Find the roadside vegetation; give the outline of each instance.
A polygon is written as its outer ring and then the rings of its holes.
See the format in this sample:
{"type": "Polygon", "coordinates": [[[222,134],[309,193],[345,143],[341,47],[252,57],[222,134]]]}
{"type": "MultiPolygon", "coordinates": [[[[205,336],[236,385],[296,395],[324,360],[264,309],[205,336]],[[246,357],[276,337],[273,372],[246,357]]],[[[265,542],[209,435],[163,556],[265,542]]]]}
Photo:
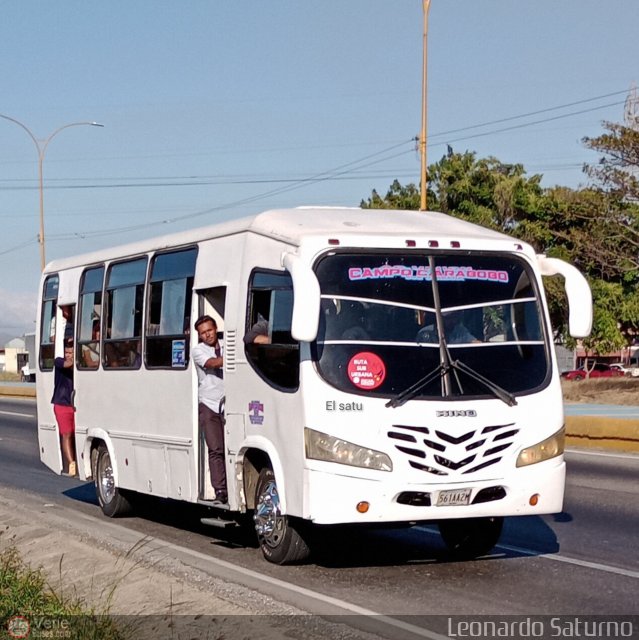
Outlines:
{"type": "Polygon", "coordinates": [[[35,570],[26,565],[15,548],[10,547],[0,552],[0,638],[27,637],[31,636],[38,637],[58,637],[73,640],[119,640],[127,637],[107,612],[98,612],[87,606],[78,598],[65,596],[61,589],[54,590],[41,570],[35,570]]]}
{"type": "Polygon", "coordinates": [[[639,378],[625,377],[623,378],[600,378],[577,381],[570,381],[562,380],[562,389],[565,402],[573,403],[577,402],[588,403],[609,404],[639,406],[639,378]]]}
{"type": "MultiPolygon", "coordinates": [[[[583,138],[584,146],[602,155],[598,163],[583,168],[591,184],[577,190],[559,186],[543,189],[540,174],[528,175],[522,164],[506,164],[493,157],[479,159],[473,151],[456,152],[450,146],[447,154],[428,168],[427,206],[429,210],[440,211],[499,231],[530,243],[537,252],[566,260],[577,267],[589,279],[594,301],[594,321],[592,334],[581,343],[590,357],[616,351],[631,345],[639,334],[639,173],[639,127],[604,122],[602,135],[583,138]]],[[[372,208],[417,210],[420,206],[420,186],[413,184],[402,185],[396,179],[384,196],[374,190],[369,197],[361,202],[361,207],[372,208]]],[[[568,311],[562,284],[555,278],[546,278],[545,285],[556,339],[572,348],[575,344],[566,331],[568,311]]]]}

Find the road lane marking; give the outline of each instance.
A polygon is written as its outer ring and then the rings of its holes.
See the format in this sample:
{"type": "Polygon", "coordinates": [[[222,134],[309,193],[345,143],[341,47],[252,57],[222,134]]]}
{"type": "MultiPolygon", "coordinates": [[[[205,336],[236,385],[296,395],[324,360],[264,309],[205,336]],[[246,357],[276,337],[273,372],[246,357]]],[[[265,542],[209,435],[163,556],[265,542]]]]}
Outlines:
{"type": "Polygon", "coordinates": [[[551,560],[593,569],[632,578],[639,579],[639,571],[635,571],[583,560],[572,558],[558,554],[546,554],[514,546],[503,544],[499,544],[495,546],[510,551],[551,560]]]}
{"type": "Polygon", "coordinates": [[[638,461],[639,459],[639,455],[630,453],[626,454],[620,453],[614,453],[591,451],[577,449],[571,448],[564,450],[568,453],[572,454],[589,456],[593,456],[608,457],[622,459],[628,459],[638,461]]]}
{"type": "Polygon", "coordinates": [[[35,418],[35,414],[30,414],[17,412],[13,412],[0,410],[0,414],[5,415],[23,417],[35,418]]]}
{"type": "MultiPolygon", "coordinates": [[[[497,549],[502,549],[524,555],[560,562],[566,563],[632,578],[639,579],[639,571],[630,570],[603,564],[572,558],[558,554],[549,554],[534,550],[500,543],[494,546],[497,549]]],[[[439,535],[439,531],[428,527],[417,526],[416,529],[435,535],[439,535]]]]}

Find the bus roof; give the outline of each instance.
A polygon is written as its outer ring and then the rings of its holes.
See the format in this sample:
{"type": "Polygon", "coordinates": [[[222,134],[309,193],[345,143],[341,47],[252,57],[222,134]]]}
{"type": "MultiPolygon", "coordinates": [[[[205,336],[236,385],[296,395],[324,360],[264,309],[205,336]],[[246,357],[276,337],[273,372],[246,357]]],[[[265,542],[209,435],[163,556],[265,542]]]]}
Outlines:
{"type": "Polygon", "coordinates": [[[53,260],[46,266],[45,273],[170,248],[184,246],[205,240],[248,232],[278,240],[298,247],[304,238],[315,237],[339,237],[344,245],[350,237],[356,242],[357,236],[405,236],[409,238],[418,238],[426,236],[430,239],[445,238],[516,242],[516,240],[506,235],[443,213],[399,210],[311,206],[305,206],[292,209],[275,209],[251,216],[135,242],[72,257],[53,260]]]}

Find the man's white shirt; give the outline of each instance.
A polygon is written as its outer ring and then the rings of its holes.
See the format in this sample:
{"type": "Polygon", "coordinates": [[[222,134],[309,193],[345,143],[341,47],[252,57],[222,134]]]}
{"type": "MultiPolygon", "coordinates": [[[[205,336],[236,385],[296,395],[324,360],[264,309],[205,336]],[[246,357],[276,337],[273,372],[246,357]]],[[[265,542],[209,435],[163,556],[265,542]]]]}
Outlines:
{"type": "Polygon", "coordinates": [[[192,357],[195,363],[198,377],[198,400],[216,413],[219,413],[220,407],[220,401],[224,396],[224,387],[223,380],[218,374],[219,369],[205,369],[204,366],[209,359],[219,357],[224,355],[224,347],[222,341],[219,341],[220,350],[220,354],[217,355],[214,347],[208,345],[203,342],[198,343],[192,350],[192,357]]]}

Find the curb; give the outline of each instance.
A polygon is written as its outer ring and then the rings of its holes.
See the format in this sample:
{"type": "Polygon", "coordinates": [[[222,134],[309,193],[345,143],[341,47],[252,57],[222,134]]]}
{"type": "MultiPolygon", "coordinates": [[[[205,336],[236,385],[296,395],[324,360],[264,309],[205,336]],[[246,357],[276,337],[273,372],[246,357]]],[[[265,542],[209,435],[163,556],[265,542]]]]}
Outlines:
{"type": "Polygon", "coordinates": [[[0,396],[21,397],[36,398],[36,393],[35,384],[33,388],[29,387],[25,387],[4,385],[0,385],[0,396]]]}
{"type": "Polygon", "coordinates": [[[566,426],[566,444],[588,448],[603,448],[629,452],[639,452],[639,420],[611,418],[592,416],[566,416],[565,420],[566,426]]]}

